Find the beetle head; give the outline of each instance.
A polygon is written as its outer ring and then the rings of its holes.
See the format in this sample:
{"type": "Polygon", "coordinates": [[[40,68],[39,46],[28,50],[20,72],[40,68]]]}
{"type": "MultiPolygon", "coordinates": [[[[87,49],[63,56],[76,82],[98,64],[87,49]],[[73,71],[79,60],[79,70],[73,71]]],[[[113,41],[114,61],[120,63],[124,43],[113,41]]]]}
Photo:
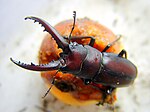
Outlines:
{"type": "Polygon", "coordinates": [[[61,71],[75,74],[79,72],[81,67],[82,63],[84,60],[86,56],[87,52],[86,48],[82,45],[75,42],[72,43],[72,41],[69,45],[69,49],[68,52],[62,52],[60,55],[60,57],[65,61],[65,65],[67,66],[63,66],[61,69],[61,71]]]}

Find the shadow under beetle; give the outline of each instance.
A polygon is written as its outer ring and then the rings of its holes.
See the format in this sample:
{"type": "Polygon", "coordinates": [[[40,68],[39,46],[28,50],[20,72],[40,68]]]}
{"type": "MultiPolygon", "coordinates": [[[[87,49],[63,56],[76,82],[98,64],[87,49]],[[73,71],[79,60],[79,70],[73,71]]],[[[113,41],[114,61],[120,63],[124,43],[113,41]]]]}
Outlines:
{"type": "MultiPolygon", "coordinates": [[[[40,71],[45,71],[56,70],[60,71],[64,73],[70,73],[80,78],[84,81],[85,84],[101,84],[109,87],[108,91],[106,93],[108,94],[112,92],[115,88],[128,86],[133,83],[137,75],[137,69],[135,65],[127,59],[127,54],[125,50],[123,50],[118,54],[110,53],[106,52],[115,42],[119,40],[119,38],[117,39],[113,42],[107,45],[102,52],[98,51],[97,49],[93,47],[95,41],[94,37],[88,36],[83,36],[79,37],[71,36],[72,32],[73,31],[75,26],[75,22],[76,12],[74,12],[74,21],[72,29],[70,34],[68,38],[64,37],[61,36],[50,24],[43,20],[39,18],[35,17],[27,17],[24,19],[30,19],[35,21],[42,25],[45,29],[43,30],[46,31],[52,35],[58,45],[58,47],[62,49],[63,51],[60,55],[60,56],[59,60],[52,61],[48,64],[44,64],[36,65],[32,63],[30,64],[26,64],[19,62],[21,61],[16,61],[11,58],[10,58],[12,62],[21,67],[29,70],[40,71]],[[87,45],[78,44],[77,42],[71,42],[71,39],[87,39],[85,38],[90,38],[90,43],[87,45]]],[[[54,83],[55,79],[54,79],[52,83],[54,83]]]]}

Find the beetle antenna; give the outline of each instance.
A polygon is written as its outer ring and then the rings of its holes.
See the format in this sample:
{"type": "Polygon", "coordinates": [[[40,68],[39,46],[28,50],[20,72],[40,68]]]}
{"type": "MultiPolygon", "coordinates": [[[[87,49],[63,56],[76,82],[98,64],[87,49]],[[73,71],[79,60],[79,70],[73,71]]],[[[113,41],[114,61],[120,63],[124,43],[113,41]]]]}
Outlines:
{"type": "Polygon", "coordinates": [[[53,77],[53,79],[51,83],[51,85],[48,90],[47,90],[45,94],[42,98],[45,98],[50,91],[53,86],[55,82],[55,80],[56,74],[60,71],[58,70],[57,70],[53,77]]]}
{"type": "Polygon", "coordinates": [[[69,44],[71,39],[72,33],[75,27],[76,17],[76,11],[73,11],[73,17],[74,21],[73,24],[69,37],[69,44]]]}

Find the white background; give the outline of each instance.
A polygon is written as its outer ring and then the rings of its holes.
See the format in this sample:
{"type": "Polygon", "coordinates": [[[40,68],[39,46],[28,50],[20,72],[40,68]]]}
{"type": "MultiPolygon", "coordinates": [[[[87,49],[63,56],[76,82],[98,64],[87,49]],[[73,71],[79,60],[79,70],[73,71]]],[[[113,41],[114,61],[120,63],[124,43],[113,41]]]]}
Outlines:
{"type": "Polygon", "coordinates": [[[39,1],[35,0],[1,0],[0,3],[0,112],[49,112],[43,110],[44,101],[48,101],[48,106],[44,107],[48,110],[51,110],[51,112],[96,112],[104,111],[113,112],[108,105],[98,107],[93,104],[93,105],[83,107],[79,107],[69,106],[59,101],[50,95],[44,100],[41,98],[47,90],[43,81],[40,76],[40,73],[28,71],[20,68],[11,63],[9,59],[11,57],[28,63],[32,61],[32,62],[37,63],[37,57],[40,44],[43,38],[46,33],[42,32],[43,28],[39,27],[41,26],[30,21],[24,21],[24,17],[28,16],[33,15],[43,18],[53,25],[63,20],[72,19],[72,12],[76,9],[78,18],[87,17],[92,19],[106,26],[112,30],[116,34],[123,34],[122,42],[124,43],[125,48],[128,52],[128,58],[137,65],[138,69],[138,76],[135,82],[132,86],[125,88],[120,88],[117,93],[118,99],[115,105],[117,112],[150,112],[150,67],[150,38],[150,1],[148,0],[81,0],[43,0],[39,1]]]}

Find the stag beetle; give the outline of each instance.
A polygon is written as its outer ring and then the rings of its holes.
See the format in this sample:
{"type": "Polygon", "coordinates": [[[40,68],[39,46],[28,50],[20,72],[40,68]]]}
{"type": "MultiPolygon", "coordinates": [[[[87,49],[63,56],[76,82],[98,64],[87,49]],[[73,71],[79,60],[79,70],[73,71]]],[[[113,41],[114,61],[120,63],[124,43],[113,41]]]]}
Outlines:
{"type": "Polygon", "coordinates": [[[40,24],[45,28],[44,31],[46,31],[50,34],[52,35],[58,45],[58,47],[62,49],[63,51],[60,55],[60,56],[59,60],[54,60],[47,64],[44,64],[36,65],[32,63],[30,64],[26,64],[19,62],[21,61],[16,61],[11,58],[10,58],[12,62],[21,67],[29,70],[40,71],[45,71],[56,70],[60,71],[64,73],[70,73],[80,78],[84,81],[85,84],[93,84],[93,83],[97,84],[101,84],[110,87],[109,91],[110,90],[120,87],[124,87],[128,86],[133,83],[137,75],[137,69],[135,65],[127,59],[127,54],[125,50],[124,49],[118,54],[110,53],[106,52],[115,42],[119,40],[119,38],[118,38],[113,42],[107,45],[102,52],[98,51],[97,49],[93,47],[95,41],[94,37],[88,36],[77,37],[71,36],[73,30],[75,25],[75,20],[76,14],[74,11],[74,21],[72,29],[70,34],[68,38],[64,37],[61,36],[51,25],[42,19],[35,17],[26,17],[25,20],[28,19],[34,20],[34,21],[39,23],[40,24]],[[88,45],[83,45],[76,42],[71,42],[71,40],[76,38],[81,39],[91,38],[90,39],[90,41],[88,45]]]}

